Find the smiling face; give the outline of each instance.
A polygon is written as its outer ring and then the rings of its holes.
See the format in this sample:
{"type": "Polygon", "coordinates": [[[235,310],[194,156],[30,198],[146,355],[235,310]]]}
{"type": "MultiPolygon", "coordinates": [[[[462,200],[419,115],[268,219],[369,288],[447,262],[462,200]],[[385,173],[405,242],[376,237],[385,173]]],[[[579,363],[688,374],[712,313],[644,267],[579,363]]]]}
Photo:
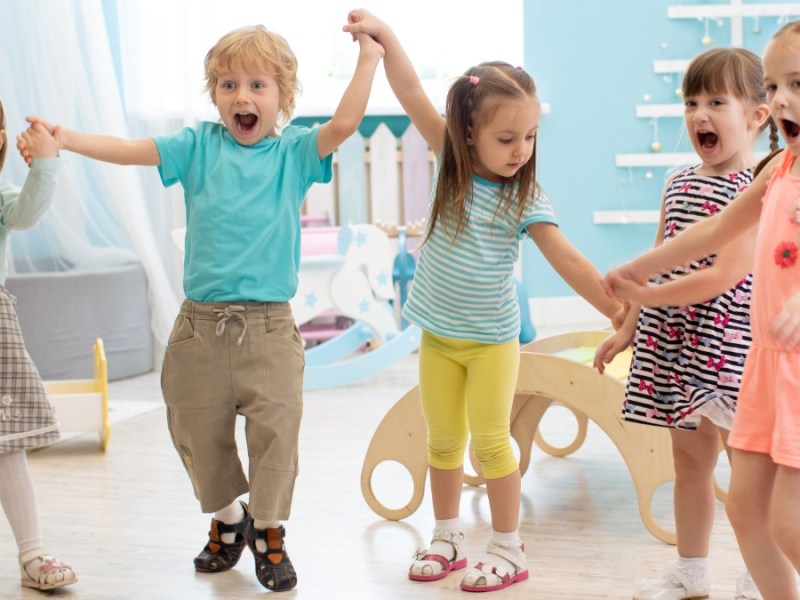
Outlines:
{"type": "Polygon", "coordinates": [[[280,91],[275,75],[255,66],[232,66],[219,74],[215,89],[216,104],[221,118],[226,127],[237,142],[243,145],[253,145],[268,136],[277,135],[276,128],[280,107],[280,91]]]}
{"type": "Polygon", "coordinates": [[[800,35],[788,33],[772,40],[768,45],[764,55],[765,83],[770,111],[784,138],[788,149],[796,156],[800,156],[800,35]]]}
{"type": "Polygon", "coordinates": [[[515,175],[519,169],[529,161],[533,153],[535,142],[535,135],[539,125],[540,107],[536,96],[520,99],[510,99],[488,100],[482,110],[487,117],[472,128],[468,139],[473,172],[478,176],[489,181],[500,182],[515,175]]]}
{"type": "Polygon", "coordinates": [[[724,175],[744,169],[754,164],[753,143],[755,134],[760,123],[756,124],[753,120],[751,104],[729,93],[716,93],[703,92],[684,98],[685,110],[685,126],[693,147],[703,163],[700,172],[709,175],[724,175]]]}

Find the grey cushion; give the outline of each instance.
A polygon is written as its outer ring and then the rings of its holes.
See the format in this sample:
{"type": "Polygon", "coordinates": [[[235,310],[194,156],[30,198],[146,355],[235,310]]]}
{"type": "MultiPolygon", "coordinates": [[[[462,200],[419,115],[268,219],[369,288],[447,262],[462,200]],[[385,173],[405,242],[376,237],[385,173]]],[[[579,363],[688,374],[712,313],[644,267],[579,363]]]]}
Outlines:
{"type": "Polygon", "coordinates": [[[18,299],[16,308],[27,350],[44,379],[92,378],[93,374],[93,344],[97,337],[102,338],[108,363],[109,380],[125,378],[151,371],[154,366],[154,345],[151,332],[146,276],[140,263],[100,269],[33,273],[10,275],[6,281],[5,288],[18,299]]]}

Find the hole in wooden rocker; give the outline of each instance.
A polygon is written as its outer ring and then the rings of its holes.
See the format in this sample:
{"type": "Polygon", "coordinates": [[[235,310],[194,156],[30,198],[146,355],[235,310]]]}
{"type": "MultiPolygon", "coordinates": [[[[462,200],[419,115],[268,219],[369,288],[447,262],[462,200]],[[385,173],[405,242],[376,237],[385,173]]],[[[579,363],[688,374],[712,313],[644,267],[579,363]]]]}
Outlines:
{"type": "Polygon", "coordinates": [[[396,510],[406,507],[413,498],[414,488],[414,482],[407,468],[397,461],[387,460],[376,465],[371,476],[370,486],[375,497],[383,506],[390,510],[396,510]]]}

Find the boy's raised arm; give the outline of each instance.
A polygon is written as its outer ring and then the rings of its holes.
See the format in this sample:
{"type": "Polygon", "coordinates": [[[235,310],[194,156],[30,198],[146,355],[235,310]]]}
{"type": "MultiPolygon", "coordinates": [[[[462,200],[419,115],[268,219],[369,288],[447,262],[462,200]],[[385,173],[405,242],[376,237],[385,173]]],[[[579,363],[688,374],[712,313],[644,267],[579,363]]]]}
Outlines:
{"type": "Polygon", "coordinates": [[[360,47],[359,56],[353,78],[344,93],[331,120],[321,126],[317,139],[317,146],[319,157],[324,158],[333,152],[340,144],[357,131],[365,113],[375,73],[378,63],[385,53],[382,46],[365,34],[360,34],[356,37],[360,47]]]}

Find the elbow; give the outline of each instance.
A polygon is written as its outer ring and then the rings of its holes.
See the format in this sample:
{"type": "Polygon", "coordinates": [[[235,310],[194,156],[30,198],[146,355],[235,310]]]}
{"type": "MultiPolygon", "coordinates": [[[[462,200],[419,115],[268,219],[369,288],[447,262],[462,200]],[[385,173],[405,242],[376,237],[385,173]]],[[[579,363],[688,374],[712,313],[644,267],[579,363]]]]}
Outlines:
{"type": "Polygon", "coordinates": [[[329,127],[334,139],[338,140],[337,145],[341,143],[356,133],[360,124],[361,120],[350,117],[338,117],[331,120],[329,127]]]}

